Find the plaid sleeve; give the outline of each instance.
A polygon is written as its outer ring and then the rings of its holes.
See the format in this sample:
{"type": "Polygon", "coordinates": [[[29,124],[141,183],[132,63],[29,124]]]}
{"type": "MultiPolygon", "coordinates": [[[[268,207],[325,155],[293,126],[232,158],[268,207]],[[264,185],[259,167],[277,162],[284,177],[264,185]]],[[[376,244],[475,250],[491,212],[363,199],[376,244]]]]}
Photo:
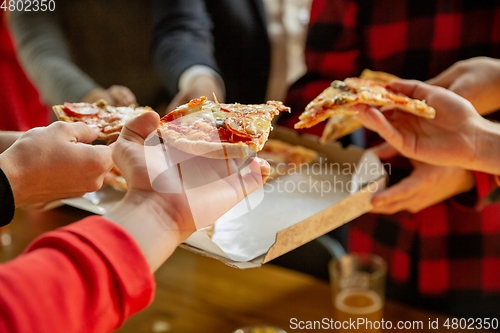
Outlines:
{"type": "MultiPolygon", "coordinates": [[[[347,0],[332,1],[320,0],[314,0],[312,5],[305,54],[307,69],[307,74],[303,77],[290,88],[286,104],[292,108],[292,113],[283,115],[280,119],[280,125],[292,128],[298,120],[299,115],[303,112],[307,104],[328,87],[333,80],[353,76],[357,76],[361,73],[360,60],[360,42],[359,29],[357,23],[359,7],[357,1],[347,0]]],[[[299,131],[317,135],[321,135],[325,124],[321,123],[309,129],[299,131]]]]}

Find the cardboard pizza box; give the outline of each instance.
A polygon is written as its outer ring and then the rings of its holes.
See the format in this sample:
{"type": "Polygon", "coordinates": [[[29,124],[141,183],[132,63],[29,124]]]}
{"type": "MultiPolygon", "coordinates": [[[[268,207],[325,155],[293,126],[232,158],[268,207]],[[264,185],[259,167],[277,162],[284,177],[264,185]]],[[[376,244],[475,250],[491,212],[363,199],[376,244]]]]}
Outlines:
{"type": "MultiPolygon", "coordinates": [[[[371,210],[371,200],[375,193],[385,189],[387,177],[382,163],[373,153],[353,146],[344,148],[338,143],[320,144],[317,137],[310,135],[299,135],[293,130],[278,127],[273,130],[271,137],[296,145],[300,145],[317,151],[320,157],[318,162],[312,165],[294,169],[290,173],[267,182],[263,188],[253,193],[221,218],[210,232],[205,229],[199,230],[180,246],[196,253],[217,259],[230,266],[242,269],[260,266],[302,245],[347,223],[371,210]]],[[[63,203],[98,214],[103,214],[123,197],[123,193],[106,186],[105,188],[80,198],[62,200],[63,203]]]]}

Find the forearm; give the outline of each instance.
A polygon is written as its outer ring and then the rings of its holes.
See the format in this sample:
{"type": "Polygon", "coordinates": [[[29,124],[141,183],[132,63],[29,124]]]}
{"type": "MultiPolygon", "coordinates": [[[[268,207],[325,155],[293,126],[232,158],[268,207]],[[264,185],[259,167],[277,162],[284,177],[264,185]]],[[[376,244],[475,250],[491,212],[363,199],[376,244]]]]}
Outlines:
{"type": "Polygon", "coordinates": [[[137,245],[122,228],[100,217],[91,217],[66,227],[46,234],[34,242],[25,253],[12,261],[0,267],[0,331],[4,332],[109,332],[117,328],[129,317],[149,304],[154,296],[154,280],[148,266],[137,245]]]}
{"type": "Polygon", "coordinates": [[[73,63],[56,13],[42,12],[21,12],[13,11],[11,17],[12,29],[16,42],[20,59],[28,73],[40,91],[45,102],[50,105],[78,101],[91,90],[99,87],[90,77],[83,72],[73,63]]]}
{"type": "Polygon", "coordinates": [[[6,131],[2,132],[0,132],[0,154],[2,153],[12,145],[24,132],[6,131]]]}
{"type": "Polygon", "coordinates": [[[169,213],[169,207],[167,202],[161,203],[153,199],[148,195],[144,196],[135,189],[135,193],[128,192],[125,198],[110,211],[105,217],[123,227],[134,239],[141,249],[153,272],[157,270],[174,251],[187,236],[195,230],[180,230],[178,226],[174,222],[172,218],[173,213],[169,213]]]}
{"type": "Polygon", "coordinates": [[[468,163],[467,167],[472,170],[480,171],[496,175],[500,175],[500,125],[481,118],[477,123],[476,128],[476,140],[474,156],[473,160],[468,163]]]}

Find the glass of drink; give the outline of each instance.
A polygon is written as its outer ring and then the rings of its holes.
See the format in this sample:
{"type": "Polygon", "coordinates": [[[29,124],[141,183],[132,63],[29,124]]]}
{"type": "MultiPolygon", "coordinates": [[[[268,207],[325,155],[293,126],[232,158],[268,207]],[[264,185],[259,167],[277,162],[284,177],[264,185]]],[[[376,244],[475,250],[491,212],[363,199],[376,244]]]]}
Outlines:
{"type": "Polygon", "coordinates": [[[380,332],[385,296],[385,283],[387,271],[387,266],[385,261],[380,257],[373,254],[348,254],[339,259],[332,259],[329,265],[329,270],[333,303],[334,307],[334,318],[337,328],[341,331],[354,331],[353,327],[366,332],[380,332]]]}

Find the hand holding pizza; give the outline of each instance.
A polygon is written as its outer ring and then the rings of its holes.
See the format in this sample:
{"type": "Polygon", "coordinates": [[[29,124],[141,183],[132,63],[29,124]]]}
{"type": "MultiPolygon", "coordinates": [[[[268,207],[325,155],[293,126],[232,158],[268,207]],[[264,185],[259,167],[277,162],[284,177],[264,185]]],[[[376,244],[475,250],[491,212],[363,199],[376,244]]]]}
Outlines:
{"type": "Polygon", "coordinates": [[[71,124],[60,122],[56,122],[45,128],[36,128],[26,132],[8,149],[0,155],[0,166],[9,180],[13,191],[16,207],[70,197],[76,197],[92,191],[98,190],[102,185],[104,176],[113,164],[111,157],[112,148],[103,145],[93,146],[89,144],[98,137],[98,133],[88,126],[82,123],[71,124]]]}
{"type": "Polygon", "coordinates": [[[500,109],[500,94],[497,92],[500,91],[500,59],[496,59],[485,57],[477,57],[457,62],[449,68],[437,76],[427,81],[428,84],[440,86],[448,89],[469,100],[480,114],[484,115],[500,109]]]}
{"type": "Polygon", "coordinates": [[[496,160],[500,154],[500,127],[486,120],[479,115],[470,102],[448,90],[416,81],[399,80],[391,83],[391,88],[413,98],[425,100],[437,110],[435,119],[428,119],[401,112],[396,110],[386,116],[376,109],[361,105],[356,107],[360,112],[356,117],[368,128],[379,133],[382,137],[402,154],[407,157],[424,162],[437,165],[451,165],[460,166],[468,169],[500,174],[500,164],[496,160]]]}
{"type": "Polygon", "coordinates": [[[155,135],[159,124],[159,116],[153,112],[147,112],[128,122],[122,131],[113,150],[113,158],[128,183],[128,190],[125,198],[106,215],[110,219],[119,223],[134,237],[146,256],[153,270],[159,267],[175,248],[195,230],[212,224],[247,195],[261,187],[269,174],[269,166],[267,162],[258,158],[250,159],[246,169],[243,162],[235,159],[223,160],[210,159],[192,155],[164,146],[155,135]],[[237,171],[247,169],[247,173],[237,171]]]}

